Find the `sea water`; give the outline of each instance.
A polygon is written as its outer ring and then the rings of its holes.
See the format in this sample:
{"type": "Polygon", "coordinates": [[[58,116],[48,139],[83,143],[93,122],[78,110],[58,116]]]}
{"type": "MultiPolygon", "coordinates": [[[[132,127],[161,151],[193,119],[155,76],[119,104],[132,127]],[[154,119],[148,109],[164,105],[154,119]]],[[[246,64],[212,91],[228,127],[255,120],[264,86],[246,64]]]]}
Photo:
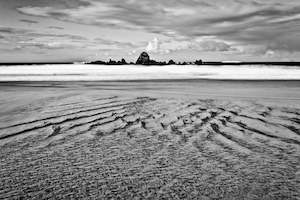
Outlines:
{"type": "Polygon", "coordinates": [[[193,65],[176,66],[178,65],[158,66],[149,66],[127,65],[114,66],[100,65],[70,64],[72,65],[26,65],[4,66],[0,66],[0,81],[86,81],[131,80],[145,80],[168,79],[205,79],[228,80],[300,80],[300,67],[282,66],[258,65],[239,65],[213,66],[201,65],[197,66],[193,65]]]}

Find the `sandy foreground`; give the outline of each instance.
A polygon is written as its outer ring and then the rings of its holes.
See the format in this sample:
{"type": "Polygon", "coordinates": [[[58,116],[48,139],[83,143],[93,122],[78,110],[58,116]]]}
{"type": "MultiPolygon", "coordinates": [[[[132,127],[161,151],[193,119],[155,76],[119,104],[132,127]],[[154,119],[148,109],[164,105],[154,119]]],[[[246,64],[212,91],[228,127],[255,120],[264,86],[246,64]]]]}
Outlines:
{"type": "Polygon", "coordinates": [[[174,80],[170,81],[83,82],[22,82],[0,83],[0,199],[179,199],[299,199],[300,171],[300,81],[234,81],[174,80]]]}

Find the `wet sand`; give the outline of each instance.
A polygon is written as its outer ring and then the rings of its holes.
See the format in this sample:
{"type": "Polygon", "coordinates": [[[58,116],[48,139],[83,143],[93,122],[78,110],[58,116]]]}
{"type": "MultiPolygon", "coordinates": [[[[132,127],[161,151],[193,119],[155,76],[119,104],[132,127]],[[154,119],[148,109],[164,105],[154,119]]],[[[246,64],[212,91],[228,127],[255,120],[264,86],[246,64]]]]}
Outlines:
{"type": "Polygon", "coordinates": [[[155,199],[295,199],[299,198],[300,134],[300,81],[234,81],[188,80],[156,81],[92,82],[0,82],[0,198],[13,199],[23,198],[28,199],[155,199]]]}

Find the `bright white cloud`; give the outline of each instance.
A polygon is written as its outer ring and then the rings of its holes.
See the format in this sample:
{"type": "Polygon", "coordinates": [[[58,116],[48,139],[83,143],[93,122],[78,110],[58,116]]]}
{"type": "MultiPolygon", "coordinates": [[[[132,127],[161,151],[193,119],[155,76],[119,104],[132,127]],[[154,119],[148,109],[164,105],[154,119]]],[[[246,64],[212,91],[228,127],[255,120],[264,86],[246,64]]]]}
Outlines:
{"type": "Polygon", "coordinates": [[[159,42],[157,38],[155,38],[151,41],[149,41],[147,46],[145,50],[149,52],[157,52],[161,49],[160,48],[159,42]]]}
{"type": "Polygon", "coordinates": [[[213,52],[220,51],[218,52],[231,51],[237,51],[233,45],[235,45],[231,42],[229,42],[219,39],[215,36],[202,36],[204,37],[199,37],[191,40],[185,39],[187,40],[179,40],[173,39],[165,41],[160,41],[156,38],[149,42],[146,48],[146,51],[150,52],[159,53],[168,53],[170,52],[191,49],[198,51],[208,51],[213,52]]]}

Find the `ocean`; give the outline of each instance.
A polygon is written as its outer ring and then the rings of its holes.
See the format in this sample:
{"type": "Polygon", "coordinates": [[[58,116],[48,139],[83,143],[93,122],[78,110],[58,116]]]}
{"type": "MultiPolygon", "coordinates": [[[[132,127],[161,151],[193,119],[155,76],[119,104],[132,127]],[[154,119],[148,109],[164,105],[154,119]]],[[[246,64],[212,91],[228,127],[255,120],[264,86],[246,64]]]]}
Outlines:
{"type": "Polygon", "coordinates": [[[300,67],[282,66],[258,65],[252,65],[232,66],[228,65],[224,66],[208,66],[204,65],[196,66],[189,65],[185,66],[167,65],[169,66],[148,66],[126,65],[117,66],[99,65],[94,65],[75,64],[71,65],[26,65],[4,66],[0,67],[0,82],[13,81],[100,81],[135,80],[184,79],[195,79],[230,80],[300,80],[300,67]]]}

